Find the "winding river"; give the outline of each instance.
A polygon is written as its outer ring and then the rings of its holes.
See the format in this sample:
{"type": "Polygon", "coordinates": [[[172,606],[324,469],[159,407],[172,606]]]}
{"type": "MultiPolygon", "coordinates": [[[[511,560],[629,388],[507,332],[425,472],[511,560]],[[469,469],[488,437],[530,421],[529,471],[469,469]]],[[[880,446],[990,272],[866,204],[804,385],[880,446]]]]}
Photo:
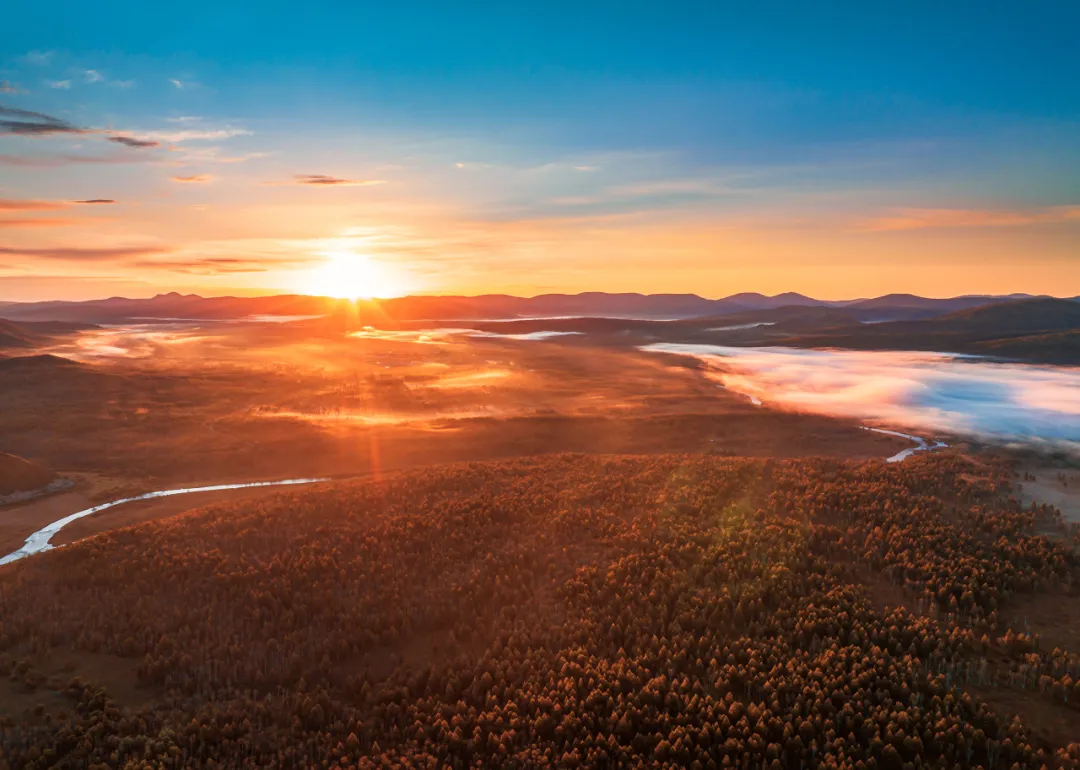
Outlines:
{"type": "Polygon", "coordinates": [[[949,446],[945,442],[938,440],[931,444],[921,437],[896,431],[870,427],[863,427],[864,430],[905,438],[917,443],[916,446],[908,448],[886,459],[886,463],[893,463],[900,462],[917,452],[926,451],[930,451],[949,446]]]}
{"type": "Polygon", "coordinates": [[[286,480],[225,484],[155,491],[131,497],[123,498],[95,506],[69,515],[52,523],[30,535],[21,549],[0,558],[0,565],[8,564],[34,554],[49,550],[55,547],[50,542],[53,536],[67,525],[77,520],[116,506],[127,503],[186,494],[275,486],[310,484],[328,480],[324,478],[299,478],[286,480]]]}
{"type": "MultiPolygon", "coordinates": [[[[74,521],[122,504],[179,495],[250,488],[311,484],[331,480],[323,478],[303,478],[230,484],[223,484],[156,491],[119,499],[79,511],[53,522],[32,534],[27,538],[23,547],[1,558],[0,566],[55,548],[50,541],[55,534],[74,521]]],[[[916,446],[908,448],[886,459],[888,463],[900,462],[917,452],[930,451],[948,446],[943,442],[937,441],[932,445],[919,436],[878,428],[864,426],[864,430],[905,438],[915,442],[916,446]]]]}

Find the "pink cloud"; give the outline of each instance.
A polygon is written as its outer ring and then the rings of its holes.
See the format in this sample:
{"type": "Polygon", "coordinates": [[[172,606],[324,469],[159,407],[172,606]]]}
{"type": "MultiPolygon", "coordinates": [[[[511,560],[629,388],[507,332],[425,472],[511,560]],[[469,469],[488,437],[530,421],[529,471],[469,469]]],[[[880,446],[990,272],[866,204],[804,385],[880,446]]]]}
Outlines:
{"type": "Polygon", "coordinates": [[[1080,221],[1080,206],[1059,206],[1024,210],[943,209],[919,208],[898,209],[888,215],[863,221],[856,229],[873,232],[899,231],[934,228],[969,228],[1022,226],[1026,225],[1080,221]]]}

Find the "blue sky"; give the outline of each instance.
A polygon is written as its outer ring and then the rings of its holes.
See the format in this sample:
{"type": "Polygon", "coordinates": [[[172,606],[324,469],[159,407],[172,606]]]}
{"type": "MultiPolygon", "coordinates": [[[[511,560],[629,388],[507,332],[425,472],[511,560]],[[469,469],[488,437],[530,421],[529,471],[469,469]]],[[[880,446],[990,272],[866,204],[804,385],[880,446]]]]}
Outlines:
{"type": "Polygon", "coordinates": [[[173,285],[203,289],[288,290],[333,253],[383,263],[414,291],[682,290],[716,295],[739,290],[875,293],[902,280],[910,291],[1080,291],[1080,45],[1080,5],[1073,3],[412,3],[188,3],[181,7],[60,2],[8,8],[0,34],[0,105],[47,115],[95,133],[0,134],[0,200],[42,202],[105,197],[117,203],[38,215],[10,214],[0,236],[15,244],[0,252],[0,298],[72,292],[76,282],[138,293],[173,285]],[[296,184],[306,174],[353,184],[296,184]],[[128,148],[116,136],[158,145],[128,148]],[[93,256],[70,245],[90,242],[93,256]]]}

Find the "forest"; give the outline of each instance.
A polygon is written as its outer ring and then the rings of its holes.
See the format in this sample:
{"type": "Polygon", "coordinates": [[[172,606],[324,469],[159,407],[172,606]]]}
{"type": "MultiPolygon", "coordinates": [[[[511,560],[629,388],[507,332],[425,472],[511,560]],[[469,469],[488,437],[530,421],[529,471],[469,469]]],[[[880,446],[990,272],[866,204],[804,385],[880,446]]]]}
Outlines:
{"type": "Polygon", "coordinates": [[[1052,507],[1017,502],[1018,476],[1005,461],[940,453],[890,465],[879,461],[734,459],[707,455],[565,456],[439,466],[209,508],[106,533],[0,570],[0,702],[17,703],[0,717],[0,768],[282,767],[755,768],[1080,767],[1080,654],[1058,627],[1031,622],[1028,608],[1051,601],[1058,616],[1078,619],[1079,532],[1052,507]]]}

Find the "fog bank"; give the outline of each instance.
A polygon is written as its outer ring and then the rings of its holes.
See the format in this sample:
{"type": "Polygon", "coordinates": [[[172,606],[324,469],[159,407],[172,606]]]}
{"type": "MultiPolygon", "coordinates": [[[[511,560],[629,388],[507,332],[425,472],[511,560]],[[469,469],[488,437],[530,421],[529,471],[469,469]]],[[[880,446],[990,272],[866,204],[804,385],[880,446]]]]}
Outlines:
{"type": "Polygon", "coordinates": [[[1080,453],[1080,368],[993,363],[973,357],[939,353],[875,351],[812,350],[785,348],[745,348],[698,344],[656,343],[643,350],[690,355],[710,363],[710,375],[727,388],[781,408],[862,419],[870,423],[904,425],[928,433],[949,433],[1080,453]]]}

